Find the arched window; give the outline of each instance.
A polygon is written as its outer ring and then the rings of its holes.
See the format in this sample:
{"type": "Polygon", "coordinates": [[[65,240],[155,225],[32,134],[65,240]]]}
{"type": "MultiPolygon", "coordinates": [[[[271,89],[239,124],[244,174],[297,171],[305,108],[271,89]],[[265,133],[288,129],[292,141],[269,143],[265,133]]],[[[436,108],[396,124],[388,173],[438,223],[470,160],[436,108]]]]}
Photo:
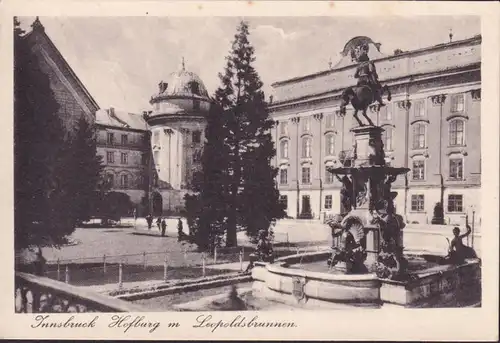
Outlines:
{"type": "Polygon", "coordinates": [[[333,156],[335,153],[335,135],[333,134],[327,134],[325,137],[325,155],[328,156],[333,156]]]}
{"type": "Polygon", "coordinates": [[[114,186],[114,175],[110,173],[109,172],[106,176],[106,181],[111,188],[115,187],[114,186]]]}
{"type": "Polygon", "coordinates": [[[456,119],[449,122],[449,145],[452,146],[460,146],[464,145],[464,121],[460,119],[456,119]]]}
{"type": "Polygon", "coordinates": [[[425,124],[422,123],[418,123],[413,126],[413,149],[418,149],[425,148],[426,144],[426,128],[425,124]]]}
{"type": "Polygon", "coordinates": [[[129,176],[126,174],[122,174],[121,177],[121,184],[122,188],[127,189],[129,186],[129,176]]]}
{"type": "Polygon", "coordinates": [[[280,157],[284,159],[287,159],[289,156],[289,144],[287,140],[282,140],[280,143],[280,157]]]}
{"type": "Polygon", "coordinates": [[[389,151],[393,150],[392,144],[393,134],[393,127],[389,126],[384,126],[384,130],[385,130],[382,135],[382,140],[384,145],[384,149],[385,151],[389,151]]]}
{"type": "Polygon", "coordinates": [[[312,147],[312,138],[310,137],[304,137],[302,140],[302,157],[305,158],[310,158],[312,155],[311,149],[312,147]]]}

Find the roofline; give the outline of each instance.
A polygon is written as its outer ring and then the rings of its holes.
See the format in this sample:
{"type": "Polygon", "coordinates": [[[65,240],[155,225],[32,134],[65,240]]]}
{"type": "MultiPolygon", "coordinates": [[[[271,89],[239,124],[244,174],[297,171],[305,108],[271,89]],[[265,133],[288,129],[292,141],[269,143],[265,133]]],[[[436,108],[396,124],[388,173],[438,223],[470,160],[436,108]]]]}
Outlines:
{"type": "MultiPolygon", "coordinates": [[[[476,72],[481,70],[481,63],[477,62],[469,65],[448,70],[444,73],[440,71],[435,72],[407,75],[398,78],[390,79],[384,81],[391,87],[403,85],[409,82],[418,82],[422,80],[413,78],[425,78],[424,80],[436,78],[445,75],[452,75],[470,72],[476,72]]],[[[279,102],[274,102],[269,107],[269,112],[276,112],[282,108],[286,108],[290,106],[298,105],[318,100],[323,100],[324,98],[333,99],[339,98],[342,88],[336,88],[324,92],[316,93],[286,100],[279,102]]]]}
{"type": "Polygon", "coordinates": [[[123,127],[100,123],[96,120],[95,125],[102,128],[107,128],[119,130],[124,131],[132,131],[142,133],[146,132],[148,131],[147,127],[146,129],[141,129],[129,127],[123,127]]]}
{"type": "MultiPolygon", "coordinates": [[[[479,34],[472,37],[447,43],[439,44],[432,46],[409,51],[396,55],[391,55],[377,59],[371,61],[382,61],[392,59],[398,59],[405,56],[414,55],[427,51],[436,50],[452,46],[471,43],[477,41],[481,42],[483,37],[479,34]]],[[[326,75],[332,73],[352,68],[355,64],[338,68],[322,71],[315,73],[275,82],[271,84],[273,88],[287,84],[314,78],[318,76],[326,75]]]]}
{"type": "MultiPolygon", "coordinates": [[[[50,38],[46,32],[44,28],[43,30],[36,30],[38,32],[42,32],[44,37],[45,37],[58,56],[60,57],[63,63],[65,68],[67,69],[78,85],[83,91],[91,103],[96,109],[96,111],[100,109],[98,104],[78,77],[74,71],[66,60],[62,54],[50,38]]],[[[27,38],[32,35],[35,31],[33,29],[22,37],[27,38]]],[[[95,117],[95,112],[94,115],[95,117]]]]}

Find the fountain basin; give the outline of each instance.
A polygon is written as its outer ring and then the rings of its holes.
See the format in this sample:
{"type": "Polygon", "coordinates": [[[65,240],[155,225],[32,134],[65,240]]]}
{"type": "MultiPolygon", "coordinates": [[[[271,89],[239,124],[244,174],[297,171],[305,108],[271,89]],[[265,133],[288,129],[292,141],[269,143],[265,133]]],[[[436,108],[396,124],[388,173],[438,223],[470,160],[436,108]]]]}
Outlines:
{"type": "Polygon", "coordinates": [[[284,257],[271,264],[257,262],[252,272],[253,285],[252,292],[255,297],[262,297],[273,301],[285,303],[295,307],[316,309],[321,308],[333,309],[361,307],[379,307],[388,305],[403,307],[446,307],[475,305],[480,302],[481,295],[480,286],[481,274],[480,263],[478,259],[470,260],[461,265],[445,265],[437,266],[429,262],[429,267],[422,267],[414,272],[419,279],[404,282],[380,279],[373,273],[359,274],[342,274],[327,270],[326,260],[331,255],[330,251],[307,253],[284,257]],[[324,272],[310,266],[318,265],[318,261],[324,261],[324,272]]]}

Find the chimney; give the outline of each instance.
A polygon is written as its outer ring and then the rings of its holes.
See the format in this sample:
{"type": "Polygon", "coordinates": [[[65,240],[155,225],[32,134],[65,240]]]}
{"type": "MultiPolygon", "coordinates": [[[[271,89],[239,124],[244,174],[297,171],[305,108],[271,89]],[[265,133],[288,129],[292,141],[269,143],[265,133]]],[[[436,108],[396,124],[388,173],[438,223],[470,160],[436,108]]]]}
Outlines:
{"type": "Polygon", "coordinates": [[[269,98],[269,104],[272,104],[273,102],[273,95],[270,95],[269,98]]]}
{"type": "Polygon", "coordinates": [[[161,94],[165,92],[166,91],[168,87],[168,83],[166,83],[162,81],[158,84],[159,89],[159,93],[161,94]]]}

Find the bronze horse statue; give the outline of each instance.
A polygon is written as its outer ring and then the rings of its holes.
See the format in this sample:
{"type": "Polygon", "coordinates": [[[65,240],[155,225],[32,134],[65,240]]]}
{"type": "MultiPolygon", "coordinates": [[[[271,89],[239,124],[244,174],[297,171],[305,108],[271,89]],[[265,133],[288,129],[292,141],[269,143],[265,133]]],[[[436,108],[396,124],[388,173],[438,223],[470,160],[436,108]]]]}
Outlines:
{"type": "MultiPolygon", "coordinates": [[[[342,101],[340,105],[340,114],[345,117],[346,111],[346,106],[350,103],[354,109],[353,117],[356,119],[360,126],[365,126],[358,116],[358,111],[362,111],[362,115],[366,118],[370,125],[375,125],[367,115],[367,109],[373,102],[381,98],[385,92],[387,95],[387,100],[391,102],[391,94],[387,85],[381,86],[375,90],[371,87],[367,85],[363,85],[359,86],[349,87],[342,92],[341,97],[342,101]]],[[[382,103],[381,106],[385,106],[382,103]]]]}

